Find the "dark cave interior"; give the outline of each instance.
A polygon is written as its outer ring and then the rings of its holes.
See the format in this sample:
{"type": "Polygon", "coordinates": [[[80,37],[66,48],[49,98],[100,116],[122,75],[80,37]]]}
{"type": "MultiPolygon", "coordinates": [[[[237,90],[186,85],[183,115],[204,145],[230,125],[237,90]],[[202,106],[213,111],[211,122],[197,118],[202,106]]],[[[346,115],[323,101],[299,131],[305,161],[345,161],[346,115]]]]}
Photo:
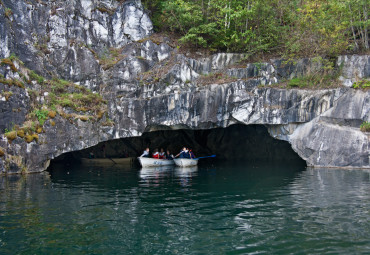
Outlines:
{"type": "Polygon", "coordinates": [[[224,128],[218,128],[203,130],[192,130],[188,129],[155,131],[143,133],[141,137],[133,137],[113,140],[100,143],[97,145],[83,150],[66,153],[53,160],[53,162],[71,160],[77,160],[80,158],[87,158],[92,151],[97,158],[105,156],[111,158],[128,157],[139,157],[146,147],[150,148],[151,153],[156,149],[161,149],[168,150],[175,155],[180,151],[183,146],[191,148],[197,157],[216,154],[218,160],[227,161],[229,160],[250,162],[254,163],[263,162],[291,164],[306,164],[292,149],[288,142],[275,139],[270,136],[265,126],[261,125],[247,125],[237,124],[224,128]]]}

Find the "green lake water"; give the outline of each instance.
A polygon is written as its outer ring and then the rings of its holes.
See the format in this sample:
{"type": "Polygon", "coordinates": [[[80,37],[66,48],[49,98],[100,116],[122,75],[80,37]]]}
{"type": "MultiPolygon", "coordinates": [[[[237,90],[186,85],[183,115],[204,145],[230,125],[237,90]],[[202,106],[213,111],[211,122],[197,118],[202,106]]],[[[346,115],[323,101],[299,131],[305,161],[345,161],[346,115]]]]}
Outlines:
{"type": "Polygon", "coordinates": [[[301,166],[265,165],[251,166],[246,163],[203,165],[189,169],[174,168],[158,169],[141,169],[137,167],[109,166],[105,167],[69,166],[57,166],[49,173],[18,176],[0,177],[0,254],[370,254],[370,172],[359,170],[310,169],[301,166]]]}

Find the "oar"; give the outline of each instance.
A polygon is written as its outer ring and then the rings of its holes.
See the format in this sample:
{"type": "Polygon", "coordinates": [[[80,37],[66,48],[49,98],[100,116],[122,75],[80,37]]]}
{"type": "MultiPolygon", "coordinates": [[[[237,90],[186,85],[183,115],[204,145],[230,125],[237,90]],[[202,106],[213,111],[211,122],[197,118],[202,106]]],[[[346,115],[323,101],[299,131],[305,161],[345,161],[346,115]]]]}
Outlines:
{"type": "Polygon", "coordinates": [[[212,155],[210,156],[206,156],[195,158],[196,159],[208,158],[212,158],[216,157],[216,155],[212,155]]]}
{"type": "Polygon", "coordinates": [[[108,157],[108,159],[109,159],[115,164],[117,164],[113,159],[108,157]]]}

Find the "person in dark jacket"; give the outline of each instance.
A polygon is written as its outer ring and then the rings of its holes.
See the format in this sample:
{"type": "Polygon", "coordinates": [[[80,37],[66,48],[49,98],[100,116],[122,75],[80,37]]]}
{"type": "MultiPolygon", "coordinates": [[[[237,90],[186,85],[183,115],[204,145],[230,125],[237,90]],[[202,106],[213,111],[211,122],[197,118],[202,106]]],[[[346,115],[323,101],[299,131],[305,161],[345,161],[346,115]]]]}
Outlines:
{"type": "Polygon", "coordinates": [[[191,159],[195,159],[196,157],[192,150],[190,148],[189,150],[189,154],[191,159]]]}
{"type": "Polygon", "coordinates": [[[174,157],[170,152],[168,149],[166,152],[165,158],[168,160],[173,160],[174,158],[174,157]]]}
{"type": "Polygon", "coordinates": [[[186,147],[182,147],[184,148],[174,157],[185,158],[190,158],[190,155],[188,149],[186,147]]]}

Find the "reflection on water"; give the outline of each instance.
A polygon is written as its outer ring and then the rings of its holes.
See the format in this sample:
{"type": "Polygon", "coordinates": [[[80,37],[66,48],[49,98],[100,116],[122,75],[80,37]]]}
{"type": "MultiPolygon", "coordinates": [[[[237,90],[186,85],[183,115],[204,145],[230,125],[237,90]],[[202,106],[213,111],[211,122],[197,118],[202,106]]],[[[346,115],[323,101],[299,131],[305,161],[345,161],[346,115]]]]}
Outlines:
{"type": "Polygon", "coordinates": [[[169,177],[172,175],[174,168],[174,166],[163,166],[161,167],[147,167],[141,168],[139,172],[140,178],[144,180],[147,179],[162,179],[165,177],[169,177]]]}
{"type": "Polygon", "coordinates": [[[197,176],[198,166],[195,166],[191,167],[185,167],[187,168],[180,167],[176,167],[175,170],[175,176],[179,177],[180,178],[191,178],[197,176]]]}
{"type": "Polygon", "coordinates": [[[139,172],[140,180],[139,182],[141,187],[146,186],[158,186],[161,184],[166,184],[167,179],[177,179],[181,186],[185,187],[187,186],[191,186],[191,178],[196,177],[198,170],[198,166],[184,168],[180,167],[170,166],[163,166],[159,167],[147,167],[141,168],[139,172]]]}
{"type": "Polygon", "coordinates": [[[243,164],[224,164],[211,167],[180,168],[174,167],[140,169],[118,166],[102,167],[62,166],[54,168],[50,176],[46,173],[23,176],[0,177],[0,254],[226,254],[246,254],[253,253],[276,254],[363,254],[370,253],[370,172],[324,169],[305,169],[301,167],[273,166],[247,166],[243,164]]]}

